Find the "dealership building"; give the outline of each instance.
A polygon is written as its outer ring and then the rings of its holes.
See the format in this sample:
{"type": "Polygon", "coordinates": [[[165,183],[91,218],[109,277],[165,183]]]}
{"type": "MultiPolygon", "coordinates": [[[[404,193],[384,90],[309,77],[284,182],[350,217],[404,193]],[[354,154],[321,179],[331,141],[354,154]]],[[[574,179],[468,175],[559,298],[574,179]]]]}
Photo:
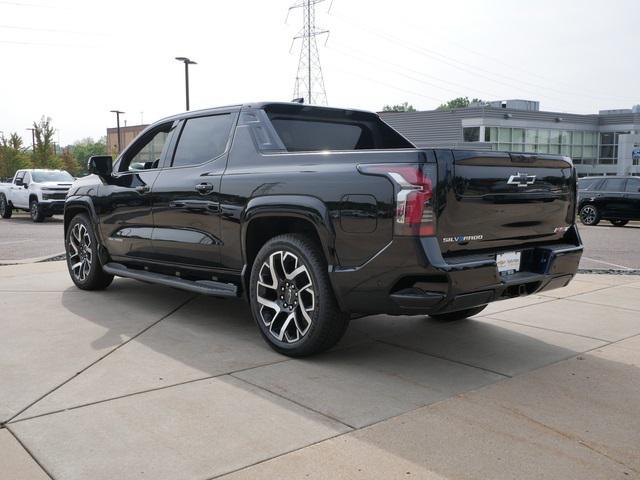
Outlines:
{"type": "Polygon", "coordinates": [[[454,109],[411,112],[380,112],[382,118],[419,147],[446,148],[466,148],[520,152],[559,154],[571,157],[580,176],[599,175],[640,175],[640,105],[627,109],[601,111],[597,114],[578,114],[540,111],[538,101],[522,100],[501,100],[454,109]]]}

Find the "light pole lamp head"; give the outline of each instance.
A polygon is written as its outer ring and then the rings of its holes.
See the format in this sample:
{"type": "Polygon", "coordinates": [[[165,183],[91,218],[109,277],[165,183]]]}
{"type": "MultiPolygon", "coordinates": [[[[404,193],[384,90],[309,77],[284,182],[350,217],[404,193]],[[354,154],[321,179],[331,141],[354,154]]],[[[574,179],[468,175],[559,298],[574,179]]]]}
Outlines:
{"type": "Polygon", "coordinates": [[[176,60],[183,62],[186,64],[197,64],[197,62],[190,59],[186,57],[175,57],[176,60]]]}

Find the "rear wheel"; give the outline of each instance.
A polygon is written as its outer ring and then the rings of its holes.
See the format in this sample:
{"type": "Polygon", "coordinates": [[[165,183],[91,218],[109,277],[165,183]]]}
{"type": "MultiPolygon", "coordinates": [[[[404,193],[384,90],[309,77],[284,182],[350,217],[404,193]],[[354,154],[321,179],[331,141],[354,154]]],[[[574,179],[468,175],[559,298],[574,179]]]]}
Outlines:
{"type": "Polygon", "coordinates": [[[104,272],[100,263],[98,256],[98,246],[91,222],[87,216],[83,214],[79,214],[72,219],[67,231],[66,238],[66,248],[67,264],[70,275],[77,287],[84,290],[100,290],[109,286],[113,280],[114,276],[104,272]]]}
{"type": "Polygon", "coordinates": [[[7,219],[11,218],[12,214],[12,209],[11,205],[7,202],[6,198],[3,194],[1,195],[0,196],[0,216],[5,219],[7,219]]]}
{"type": "Polygon", "coordinates": [[[336,344],[343,335],[349,323],[349,316],[340,311],[328,278],[326,263],[321,252],[314,242],[304,235],[286,234],[271,239],[260,250],[253,264],[250,282],[250,300],[253,316],[264,338],[273,349],[288,356],[298,357],[311,355],[326,350],[336,344]]]}
{"type": "Polygon", "coordinates": [[[461,310],[439,314],[434,314],[428,315],[436,320],[446,322],[462,320],[472,316],[476,315],[485,309],[488,305],[482,305],[482,306],[461,310]]]}
{"type": "Polygon", "coordinates": [[[30,203],[30,215],[33,222],[39,223],[44,221],[45,217],[40,208],[37,200],[33,199],[30,203]]]}
{"type": "Polygon", "coordinates": [[[596,206],[591,204],[587,204],[582,207],[580,211],[580,217],[581,221],[584,225],[593,226],[597,225],[600,220],[600,214],[596,206]]]}
{"type": "Polygon", "coordinates": [[[623,227],[627,224],[629,220],[610,220],[613,226],[619,227],[623,227]]]}

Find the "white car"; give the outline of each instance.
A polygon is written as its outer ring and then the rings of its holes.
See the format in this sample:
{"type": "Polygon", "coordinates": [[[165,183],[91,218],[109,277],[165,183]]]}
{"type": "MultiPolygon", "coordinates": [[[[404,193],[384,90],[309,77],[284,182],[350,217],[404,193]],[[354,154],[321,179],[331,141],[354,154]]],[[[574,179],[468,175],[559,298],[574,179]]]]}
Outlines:
{"type": "Polygon", "coordinates": [[[31,218],[34,222],[41,222],[47,217],[63,213],[66,195],[74,179],[68,172],[61,170],[26,169],[16,171],[11,183],[0,183],[0,216],[5,219],[11,217],[13,210],[22,210],[30,212],[31,218]]]}

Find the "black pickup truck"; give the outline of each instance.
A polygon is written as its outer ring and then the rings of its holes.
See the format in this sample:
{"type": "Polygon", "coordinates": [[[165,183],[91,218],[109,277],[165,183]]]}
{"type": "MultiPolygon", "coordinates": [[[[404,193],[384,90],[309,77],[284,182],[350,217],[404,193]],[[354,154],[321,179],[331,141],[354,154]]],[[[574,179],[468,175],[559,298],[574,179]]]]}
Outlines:
{"type": "Polygon", "coordinates": [[[575,275],[583,248],[576,227],[576,179],[571,160],[563,156],[417,148],[371,112],[316,107],[292,103],[256,103],[183,113],[152,124],[115,160],[102,156],[89,159],[90,175],[75,181],[66,199],[64,227],[69,272],[77,287],[87,290],[105,289],[117,275],[215,296],[247,298],[262,335],[274,349],[291,356],[307,355],[327,349],[339,341],[352,317],[370,314],[427,315],[444,320],[458,320],[478,313],[490,302],[565,286],[575,275]]]}

